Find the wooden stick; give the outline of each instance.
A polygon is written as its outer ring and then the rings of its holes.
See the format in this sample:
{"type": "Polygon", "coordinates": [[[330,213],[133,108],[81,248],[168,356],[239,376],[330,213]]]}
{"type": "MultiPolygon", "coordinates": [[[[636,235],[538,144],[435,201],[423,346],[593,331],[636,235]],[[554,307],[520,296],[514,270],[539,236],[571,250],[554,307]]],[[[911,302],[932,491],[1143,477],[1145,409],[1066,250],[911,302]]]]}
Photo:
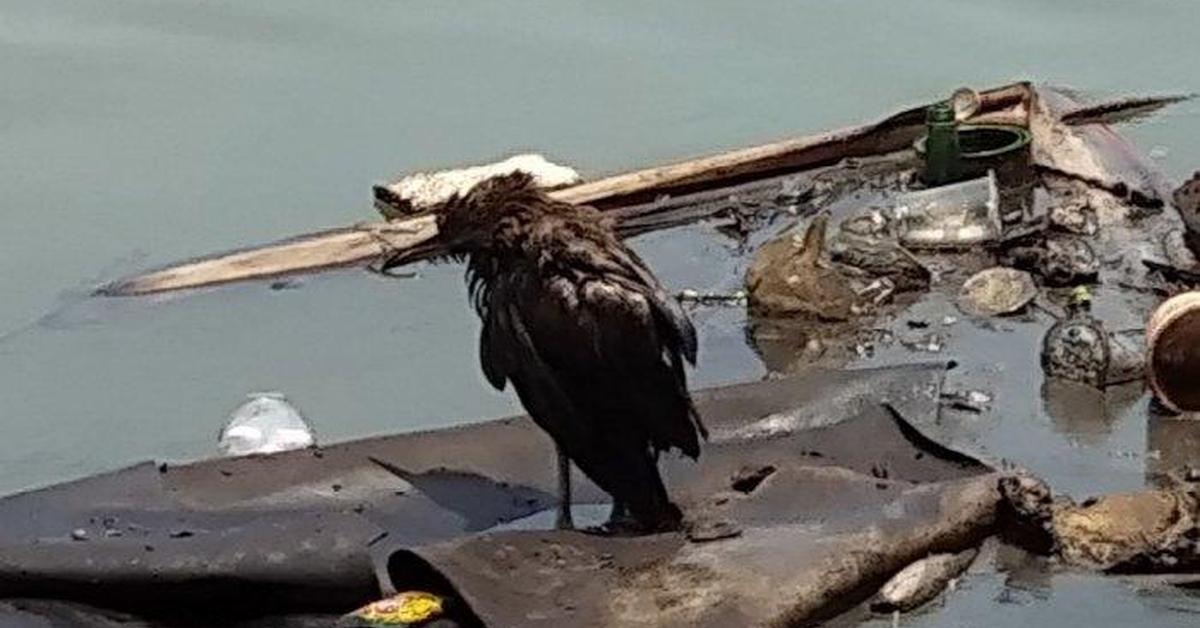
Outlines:
{"type": "MultiPolygon", "coordinates": [[[[924,105],[900,112],[880,122],[802,137],[608,177],[549,192],[555,198],[576,204],[587,203],[605,209],[645,203],[662,194],[680,195],[831,164],[848,157],[862,157],[905,149],[923,132],[924,110],[924,105]]],[[[341,267],[368,262],[392,250],[411,248],[437,237],[433,216],[420,215],[391,222],[378,222],[309,234],[258,247],[190,261],[102,286],[95,294],[110,296],[133,296],[341,267]]],[[[1016,83],[980,93],[980,106],[976,117],[1013,118],[1013,111],[1022,112],[1031,92],[1028,83],[1016,83]]]]}

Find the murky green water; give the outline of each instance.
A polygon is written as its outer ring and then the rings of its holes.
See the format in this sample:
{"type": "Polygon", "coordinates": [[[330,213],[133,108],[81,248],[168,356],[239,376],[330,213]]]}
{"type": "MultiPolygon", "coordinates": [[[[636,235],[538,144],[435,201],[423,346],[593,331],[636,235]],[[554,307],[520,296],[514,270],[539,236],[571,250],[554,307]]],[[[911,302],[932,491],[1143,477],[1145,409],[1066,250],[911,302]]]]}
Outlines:
{"type": "MultiPolygon", "coordinates": [[[[507,3],[106,1],[0,2],[0,362],[0,491],[9,491],[153,457],[186,458],[213,454],[217,427],[248,390],[281,389],[301,407],[326,441],[496,415],[516,409],[513,398],[489,390],[477,372],[473,321],[456,267],[427,267],[416,281],[390,281],[353,271],[306,279],[298,289],[273,291],[258,283],[154,299],[92,300],[83,295],[98,282],[178,259],[370,217],[369,184],[397,172],[487,160],[518,150],[536,149],[592,175],[857,122],[968,84],[984,86],[1026,76],[1102,92],[1199,90],[1200,4],[1193,2],[936,2],[590,3],[568,1],[507,3]]],[[[1130,132],[1144,148],[1162,147],[1163,168],[1178,178],[1200,164],[1200,105],[1177,107],[1130,132]]],[[[706,327],[699,383],[757,376],[763,370],[735,325],[716,316],[706,327]]],[[[687,237],[657,234],[638,241],[669,283],[707,286],[729,278],[704,275],[705,250],[687,237]]]]}
{"type": "MultiPolygon", "coordinates": [[[[960,84],[984,86],[1027,77],[1106,93],[1200,91],[1200,4],[1194,0],[1126,2],[937,0],[926,2],[575,2],[217,1],[0,1],[0,458],[0,493],[152,458],[211,456],[222,417],[250,391],[276,388],[290,395],[327,441],[492,416],[516,410],[512,397],[491,392],[477,372],[473,321],[456,267],[425,267],[419,280],[389,281],[355,271],[305,279],[297,289],[277,291],[256,283],[153,299],[95,300],[84,296],[98,282],[195,255],[372,217],[368,185],[397,172],[482,161],[533,148],[575,166],[589,176],[856,122],[947,93],[960,84]]],[[[1170,595],[1161,603],[1117,582],[1077,577],[1043,588],[1002,615],[1028,626],[1071,617],[1106,625],[1189,625],[1195,601],[1170,595]]],[[[639,238],[637,244],[670,286],[727,287],[731,282],[722,242],[685,230],[639,238]]],[[[1177,178],[1200,166],[1200,105],[1190,102],[1127,132],[1177,178]]],[[[701,384],[758,376],[764,368],[744,340],[738,314],[718,309],[702,314],[701,384]]],[[[1011,587],[985,574],[968,580],[945,614],[917,616],[911,625],[994,625],[996,603],[1012,601],[1011,587]]],[[[1143,450],[1145,437],[1139,414],[1119,420],[1104,448],[1143,450]]]]}

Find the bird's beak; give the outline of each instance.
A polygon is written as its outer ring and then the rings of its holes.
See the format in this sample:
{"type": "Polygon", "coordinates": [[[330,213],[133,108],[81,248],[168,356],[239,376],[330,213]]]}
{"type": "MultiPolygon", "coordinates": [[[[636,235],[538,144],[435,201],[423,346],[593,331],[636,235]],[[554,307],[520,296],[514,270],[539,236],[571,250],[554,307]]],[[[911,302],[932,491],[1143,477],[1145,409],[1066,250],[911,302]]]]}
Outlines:
{"type": "Polygon", "coordinates": [[[444,253],[447,247],[439,235],[407,248],[389,251],[385,255],[377,268],[380,272],[387,273],[393,269],[415,262],[432,258],[444,253]]]}

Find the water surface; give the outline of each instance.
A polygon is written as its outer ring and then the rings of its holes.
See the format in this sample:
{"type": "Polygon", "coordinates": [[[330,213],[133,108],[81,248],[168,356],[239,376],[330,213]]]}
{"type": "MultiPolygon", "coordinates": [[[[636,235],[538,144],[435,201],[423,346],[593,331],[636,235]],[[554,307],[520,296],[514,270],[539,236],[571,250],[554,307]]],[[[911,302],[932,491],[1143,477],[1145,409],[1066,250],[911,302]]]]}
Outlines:
{"type": "MultiPolygon", "coordinates": [[[[591,176],[860,121],[945,94],[960,84],[985,86],[1023,77],[1062,83],[1101,93],[1200,90],[1195,64],[1200,6],[1192,0],[1140,2],[760,2],[516,2],[262,2],[147,0],[0,2],[0,185],[4,226],[0,234],[0,493],[154,458],[211,456],[221,419],[251,390],[283,390],[311,419],[325,441],[484,418],[517,410],[513,397],[491,391],[477,373],[474,322],[456,266],[422,267],[419,279],[394,282],[351,270],[309,279],[289,291],[251,284],[148,299],[94,300],[83,295],[101,281],[195,255],[372,217],[368,185],[398,172],[489,160],[520,150],[537,149],[591,176]]],[[[684,231],[644,236],[635,242],[672,288],[721,286],[720,242],[684,231]]],[[[1187,103],[1129,131],[1176,178],[1200,165],[1200,108],[1187,103]]],[[[719,312],[704,324],[699,384],[760,376],[764,369],[744,341],[737,316],[719,312]]]]}

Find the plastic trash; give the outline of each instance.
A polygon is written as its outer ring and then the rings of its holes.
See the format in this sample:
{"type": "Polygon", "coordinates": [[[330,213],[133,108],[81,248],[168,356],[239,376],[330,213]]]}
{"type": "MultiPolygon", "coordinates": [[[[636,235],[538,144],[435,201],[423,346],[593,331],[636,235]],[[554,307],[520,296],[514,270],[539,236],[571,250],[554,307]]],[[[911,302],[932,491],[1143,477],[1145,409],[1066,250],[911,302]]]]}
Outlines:
{"type": "Polygon", "coordinates": [[[895,215],[901,219],[900,242],[906,246],[916,248],[947,248],[971,246],[996,240],[1002,234],[1002,224],[999,209],[999,194],[994,171],[989,170],[987,176],[959,183],[910,192],[900,197],[896,202],[895,215]]]}
{"type": "Polygon", "coordinates": [[[217,447],[223,456],[240,456],[254,454],[266,454],[314,446],[316,442],[314,431],[295,407],[288,402],[283,394],[278,392],[248,394],[249,400],[232,412],[228,421],[219,434],[217,447]]]}
{"type": "MultiPolygon", "coordinates": [[[[445,599],[437,595],[423,591],[405,591],[367,605],[342,618],[337,625],[356,628],[360,627],[393,626],[399,628],[424,626],[445,616],[445,599]]],[[[447,622],[443,625],[459,625],[447,622]]]]}

